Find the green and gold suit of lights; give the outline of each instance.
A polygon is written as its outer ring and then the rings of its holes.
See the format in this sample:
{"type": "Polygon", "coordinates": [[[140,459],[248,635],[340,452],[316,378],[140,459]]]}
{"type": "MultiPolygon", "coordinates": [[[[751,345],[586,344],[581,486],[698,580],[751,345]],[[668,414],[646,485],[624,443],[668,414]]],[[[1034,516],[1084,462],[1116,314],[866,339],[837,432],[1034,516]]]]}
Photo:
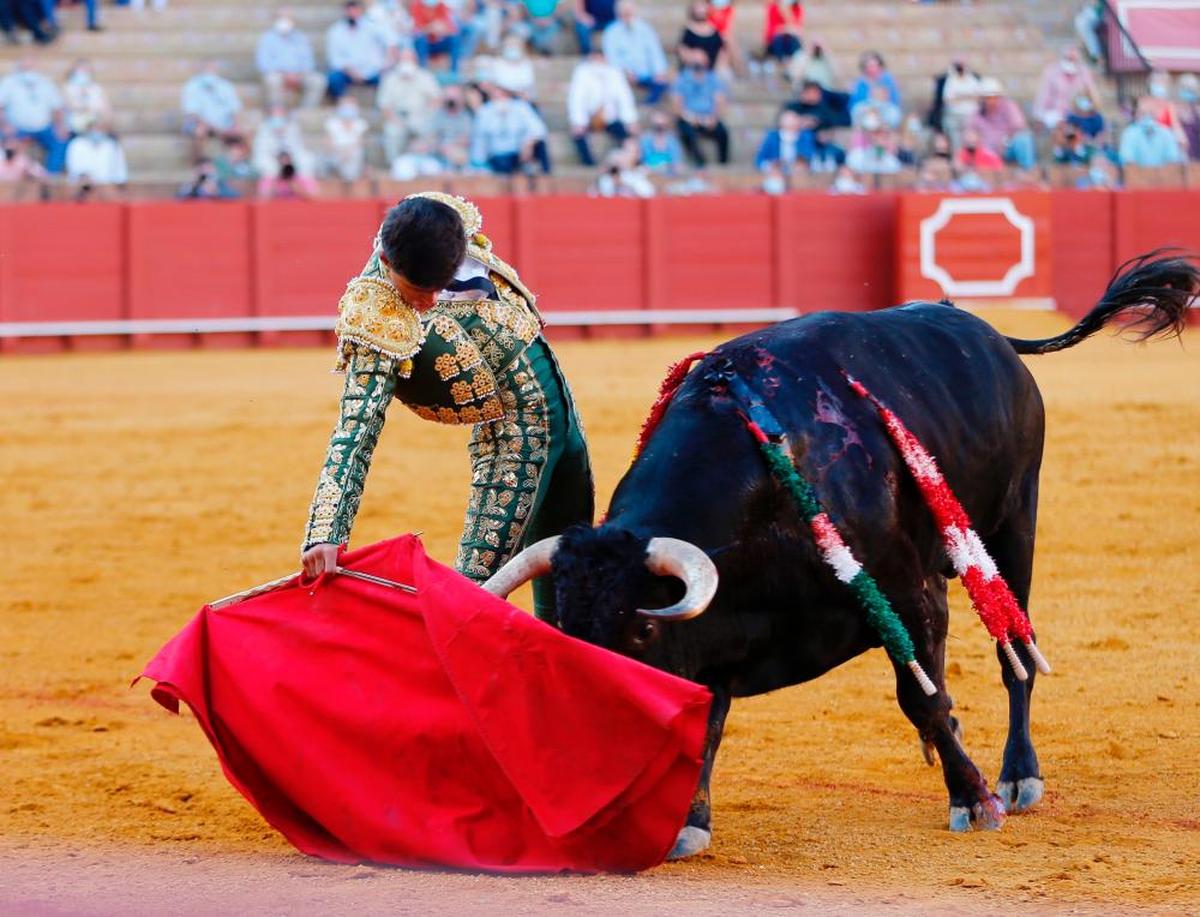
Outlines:
{"type": "MultiPolygon", "coordinates": [[[[303,545],[347,543],[389,402],[395,397],[422,418],[443,423],[474,425],[469,448],[472,473],[471,492],[455,568],[480,583],[527,543],[562,532],[569,524],[592,521],[594,492],[586,444],[574,403],[554,356],[542,336],[533,297],[512,268],[495,256],[486,237],[474,234],[467,254],[484,266],[497,295],[479,300],[443,300],[423,314],[405,304],[374,253],[359,277],[351,281],[338,306],[339,368],[346,376],[338,420],[315,492],[303,545]]],[[[535,603],[539,617],[549,617],[553,606],[552,586],[546,581],[535,583],[535,603]]]]}

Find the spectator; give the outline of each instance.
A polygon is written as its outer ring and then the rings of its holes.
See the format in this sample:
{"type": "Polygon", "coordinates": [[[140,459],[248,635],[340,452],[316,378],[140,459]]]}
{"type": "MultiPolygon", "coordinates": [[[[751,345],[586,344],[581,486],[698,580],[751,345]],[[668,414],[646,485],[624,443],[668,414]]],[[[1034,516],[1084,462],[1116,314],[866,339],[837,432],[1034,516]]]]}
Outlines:
{"type": "Polygon", "coordinates": [[[811,116],[802,116],[789,109],[784,109],[779,116],[777,128],[767,132],[756,155],[755,164],[758,170],[772,176],[777,175],[784,179],[785,184],[795,170],[803,167],[815,151],[814,133],[812,129],[814,123],[811,116]]]}
{"type": "Polygon", "coordinates": [[[1091,95],[1085,92],[1080,92],[1074,100],[1071,107],[1066,116],[1065,122],[1079,131],[1090,141],[1098,143],[1105,129],[1105,120],[1102,114],[1096,110],[1095,103],[1091,95]]]}
{"type": "Polygon", "coordinates": [[[492,100],[483,105],[475,116],[471,146],[471,160],[496,174],[511,176],[522,170],[532,175],[533,162],[539,163],[543,174],[549,174],[550,166],[546,141],[547,132],[545,124],[529,103],[516,98],[505,85],[497,85],[492,100]]]}
{"type": "Polygon", "coordinates": [[[707,19],[724,42],[724,47],[729,59],[729,65],[737,73],[743,73],[744,67],[740,47],[735,38],[733,25],[735,9],[733,0],[709,0],[707,12],[707,19]]]}
{"type": "Polygon", "coordinates": [[[371,21],[364,18],[362,4],[357,0],[348,0],[344,7],[345,15],[329,28],[326,35],[326,56],[329,69],[328,80],[328,93],[335,102],[353,85],[378,85],[381,74],[389,62],[389,49],[387,36],[371,21]]]}
{"type": "Polygon", "coordinates": [[[510,34],[503,39],[500,57],[493,61],[490,71],[489,83],[506,85],[510,92],[518,98],[532,103],[536,96],[536,74],[533,62],[527,53],[524,39],[518,34],[510,34]]]}
{"type": "Polygon", "coordinates": [[[803,84],[795,99],[787,104],[786,108],[800,115],[813,118],[817,129],[849,126],[851,121],[847,107],[848,97],[845,93],[833,92],[825,89],[816,81],[810,81],[803,84]]]}
{"type": "Polygon", "coordinates": [[[514,7],[518,0],[445,0],[459,28],[457,54],[459,61],[472,57],[481,44],[491,51],[498,48],[505,33],[508,21],[517,15],[514,7]]]}
{"type": "Polygon", "coordinates": [[[522,0],[525,22],[529,41],[535,51],[545,56],[551,56],[554,52],[561,25],[556,15],[558,0],[522,0]]]}
{"type": "Polygon", "coordinates": [[[107,125],[96,122],[87,131],[76,136],[68,143],[66,151],[66,170],[68,180],[83,194],[90,195],[93,189],[110,189],[115,186],[124,186],[128,180],[128,172],[124,153],[116,137],[109,132],[107,125]]]}
{"type": "Polygon", "coordinates": [[[898,146],[895,133],[875,113],[871,112],[864,117],[861,127],[864,134],[857,145],[852,148],[847,155],[845,165],[856,174],[896,174],[903,168],[898,155],[898,146]]]}
{"type": "Polygon", "coordinates": [[[432,58],[445,58],[448,62],[448,70],[457,74],[460,54],[460,28],[449,6],[442,0],[416,0],[410,10],[413,20],[413,41],[420,65],[428,67],[432,58]]]}
{"type": "Polygon", "coordinates": [[[297,200],[310,199],[319,195],[319,189],[316,182],[311,176],[302,174],[297,168],[290,155],[285,152],[279,155],[275,169],[261,178],[259,182],[258,193],[261,200],[297,200]]]}
{"type": "Polygon", "coordinates": [[[24,186],[30,188],[42,186],[47,174],[45,168],[28,154],[28,141],[20,138],[12,138],[3,140],[3,154],[0,160],[0,187],[24,186]]]}
{"type": "Polygon", "coordinates": [[[1006,97],[1001,82],[990,77],[983,80],[980,90],[981,99],[979,112],[970,120],[969,125],[977,134],[980,146],[986,148],[1008,162],[1015,163],[1021,170],[1030,170],[1036,165],[1036,147],[1025,118],[1016,102],[1006,97]]]}
{"type": "Polygon", "coordinates": [[[1055,142],[1052,151],[1053,162],[1060,165],[1085,166],[1089,165],[1095,153],[1095,149],[1089,141],[1086,135],[1075,126],[1065,119],[1056,130],[1055,142]]]}
{"type": "Polygon", "coordinates": [[[12,45],[21,44],[17,29],[18,23],[30,31],[35,42],[39,44],[47,44],[53,41],[57,33],[57,27],[51,22],[46,20],[43,3],[38,0],[0,0],[0,26],[8,43],[12,45]]]}
{"type": "Polygon", "coordinates": [[[18,62],[14,71],[0,81],[0,109],[8,124],[18,137],[33,140],[45,151],[47,171],[56,174],[62,172],[67,138],[55,122],[62,123],[63,98],[57,86],[39,71],[33,59],[27,56],[18,62]]]}
{"type": "Polygon", "coordinates": [[[702,50],[681,51],[685,65],[672,87],[672,97],[677,117],[677,126],[683,146],[696,166],[702,169],[707,163],[698,143],[701,138],[712,139],[717,146],[718,161],[723,165],[729,162],[729,135],[722,119],[729,95],[723,80],[713,71],[708,68],[702,50]]]}
{"type": "Polygon", "coordinates": [[[898,108],[902,107],[901,97],[895,80],[887,69],[882,57],[877,51],[867,51],[860,58],[860,76],[851,90],[849,106],[851,110],[857,105],[874,97],[873,89],[878,86],[885,87],[888,101],[898,108]]]}
{"type": "Polygon", "coordinates": [[[1200,77],[1192,73],[1180,75],[1177,85],[1178,112],[1181,126],[1187,140],[1187,154],[1192,161],[1200,161],[1200,77]]]}
{"type": "Polygon", "coordinates": [[[575,0],[574,27],[581,54],[587,56],[593,52],[596,39],[616,18],[616,8],[617,0],[575,0]]]}
{"type": "Polygon", "coordinates": [[[286,92],[294,92],[305,107],[316,106],[325,87],[325,79],[317,70],[312,46],[308,37],[296,29],[292,11],[286,7],[279,7],[273,26],[259,37],[256,52],[257,68],[263,79],[268,106],[283,104],[286,92]]]}
{"type": "Polygon", "coordinates": [[[620,0],[617,6],[617,19],[604,30],[602,41],[605,57],[611,65],[624,73],[631,84],[647,91],[646,105],[655,106],[669,86],[666,81],[668,65],[659,37],[651,25],[637,15],[637,10],[633,0],[620,0]]]}
{"type": "Polygon", "coordinates": [[[98,121],[111,119],[111,111],[107,95],[101,86],[93,79],[89,63],[85,60],[77,60],[73,66],[63,87],[63,95],[66,114],[66,124],[72,135],[83,133],[98,121]]]}
{"type": "Polygon", "coordinates": [[[978,130],[974,126],[963,129],[962,142],[956,157],[956,165],[963,170],[970,170],[977,173],[1002,171],[1004,167],[1004,161],[996,151],[983,143],[978,130]]]}
{"type": "Polygon", "coordinates": [[[262,120],[256,133],[253,146],[253,164],[261,180],[276,177],[279,171],[279,157],[286,152],[289,161],[301,175],[308,176],[312,174],[311,158],[304,145],[298,125],[293,117],[281,105],[271,109],[267,117],[262,120]]]}
{"type": "Polygon", "coordinates": [[[1094,61],[1100,61],[1103,56],[1103,48],[1100,37],[1100,31],[1103,21],[1104,3],[1093,0],[1088,0],[1078,11],[1073,20],[1076,33],[1086,50],[1090,58],[1094,61]]]}
{"type": "Polygon", "coordinates": [[[258,173],[251,160],[250,148],[243,138],[235,138],[226,142],[224,152],[212,163],[221,181],[235,188],[241,187],[242,191],[248,190],[259,177],[258,173]]]}
{"type": "Polygon", "coordinates": [[[239,197],[239,193],[221,179],[212,161],[202,157],[195,165],[192,177],[179,188],[176,195],[179,199],[190,200],[231,199],[239,197]]]}
{"type": "Polygon", "coordinates": [[[367,122],[360,113],[357,101],[351,95],[340,99],[333,113],[326,119],[325,129],[329,152],[328,164],[332,174],[346,182],[356,181],[363,176],[365,161],[365,138],[368,128],[367,122]]]}
{"type": "Polygon", "coordinates": [[[461,86],[451,85],[446,87],[441,107],[434,114],[431,123],[431,139],[432,153],[448,170],[459,171],[469,163],[471,136],[473,128],[473,115],[466,107],[461,86]]]}
{"type": "Polygon", "coordinates": [[[591,42],[591,51],[574,69],[568,89],[567,98],[568,123],[581,163],[588,166],[595,165],[588,142],[589,132],[604,131],[618,143],[623,143],[637,125],[637,109],[633,94],[623,74],[606,61],[599,41],[591,42]]]}
{"type": "Polygon", "coordinates": [[[837,168],[829,190],[831,194],[842,195],[861,195],[867,193],[867,188],[859,180],[847,163],[837,168]]]}
{"type": "Polygon", "coordinates": [[[1119,158],[1122,165],[1146,168],[1157,168],[1182,162],[1183,158],[1178,140],[1171,129],[1159,122],[1152,107],[1139,103],[1136,120],[1124,129],[1121,135],[1119,149],[1119,158]]]}
{"type": "Polygon", "coordinates": [[[419,65],[415,51],[406,48],[397,53],[397,63],[381,80],[375,103],[383,115],[382,134],[385,154],[389,164],[403,153],[412,139],[426,134],[441,96],[441,90],[434,75],[419,65]]]}
{"type": "Polygon", "coordinates": [[[1169,73],[1157,70],[1147,79],[1147,92],[1138,102],[1138,109],[1151,112],[1160,123],[1172,130],[1182,148],[1186,147],[1187,139],[1180,123],[1180,118],[1172,97],[1173,91],[1172,79],[1169,73]]]}
{"type": "Polygon", "coordinates": [[[814,82],[826,91],[833,91],[837,84],[836,71],[831,57],[822,42],[812,37],[802,51],[792,57],[787,68],[787,77],[793,85],[800,86],[809,82],[814,82]]]}
{"type": "Polygon", "coordinates": [[[964,129],[978,110],[982,80],[977,73],[969,69],[961,58],[956,58],[944,75],[941,85],[941,94],[942,110],[940,124],[942,131],[950,138],[951,144],[958,147],[964,129]]]}
{"type": "Polygon", "coordinates": [[[679,42],[679,55],[682,60],[683,49],[699,50],[703,51],[708,69],[714,69],[723,58],[725,51],[725,40],[709,20],[707,3],[702,0],[697,0],[689,6],[688,19],[679,42]]]}
{"type": "Polygon", "coordinates": [[[239,135],[238,120],[241,104],[234,85],[220,75],[220,63],[215,60],[208,60],[204,64],[201,71],[184,85],[182,93],[183,129],[192,139],[193,159],[203,158],[203,152],[206,141],[214,137],[222,140],[239,135]]]}
{"type": "Polygon", "coordinates": [[[610,151],[606,159],[604,168],[595,185],[595,195],[602,197],[616,197],[649,198],[655,196],[656,190],[645,168],[638,164],[639,147],[631,137],[621,148],[610,151]]]}
{"type": "Polygon", "coordinates": [[[895,130],[899,128],[903,119],[903,114],[900,108],[891,102],[888,88],[882,84],[877,84],[871,88],[871,94],[866,101],[854,105],[851,111],[851,121],[856,126],[860,126],[865,117],[871,114],[881,121],[890,129],[895,130]]]}
{"type": "Polygon", "coordinates": [[[413,20],[406,3],[401,0],[374,0],[365,12],[365,17],[384,37],[389,47],[399,47],[410,46],[412,42],[413,20]]]}
{"type": "Polygon", "coordinates": [[[801,51],[802,45],[802,31],[804,16],[804,8],[800,0],[766,0],[763,39],[763,54],[766,59],[772,59],[782,62],[788,61],[801,51]]]}
{"type": "Polygon", "coordinates": [[[1081,61],[1078,50],[1073,47],[1064,51],[1057,60],[1046,66],[1042,74],[1038,91],[1032,109],[1034,118],[1045,130],[1052,131],[1066,115],[1074,99],[1085,92],[1094,100],[1098,95],[1091,72],[1081,61]]]}
{"type": "Polygon", "coordinates": [[[649,130],[642,135],[640,145],[640,154],[643,165],[652,172],[673,176],[681,170],[683,163],[683,151],[678,139],[672,130],[669,116],[661,111],[654,111],[650,117],[649,130]]]}

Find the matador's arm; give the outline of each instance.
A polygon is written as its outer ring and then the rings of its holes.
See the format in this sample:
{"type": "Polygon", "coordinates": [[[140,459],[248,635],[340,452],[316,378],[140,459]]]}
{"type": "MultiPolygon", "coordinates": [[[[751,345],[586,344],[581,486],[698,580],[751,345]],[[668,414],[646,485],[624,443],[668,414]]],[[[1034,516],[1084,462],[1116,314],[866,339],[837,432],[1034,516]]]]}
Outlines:
{"type": "Polygon", "coordinates": [[[357,346],[347,354],[346,377],[337,424],[332,434],[326,460],[321,472],[311,507],[303,545],[304,550],[318,543],[347,544],[360,503],[372,456],[385,421],[386,409],[396,389],[398,360],[357,346]]]}

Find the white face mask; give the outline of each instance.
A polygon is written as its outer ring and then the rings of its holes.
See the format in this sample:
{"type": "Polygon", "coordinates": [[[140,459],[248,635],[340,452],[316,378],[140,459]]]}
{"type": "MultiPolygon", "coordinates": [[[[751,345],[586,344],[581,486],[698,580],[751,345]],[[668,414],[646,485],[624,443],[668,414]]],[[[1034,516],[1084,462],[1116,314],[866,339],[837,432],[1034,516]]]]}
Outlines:
{"type": "Polygon", "coordinates": [[[1161,83],[1151,83],[1149,86],[1149,93],[1152,97],[1162,99],[1169,97],[1169,90],[1167,86],[1161,83]]]}
{"type": "Polygon", "coordinates": [[[88,85],[91,81],[90,73],[86,70],[80,69],[72,72],[70,76],[70,84],[78,86],[83,86],[88,85]]]}
{"type": "Polygon", "coordinates": [[[521,61],[523,54],[521,47],[513,45],[504,46],[503,53],[504,59],[511,62],[521,61]]]}
{"type": "Polygon", "coordinates": [[[357,106],[346,104],[340,104],[337,108],[337,112],[340,117],[344,119],[349,119],[354,118],[357,114],[357,106]]]}
{"type": "Polygon", "coordinates": [[[1072,74],[1076,73],[1078,69],[1078,65],[1075,61],[1068,59],[1062,59],[1060,62],[1060,67],[1063,72],[1067,74],[1072,74]]]}
{"type": "Polygon", "coordinates": [[[773,195],[782,195],[786,190],[786,184],[782,176],[772,175],[763,180],[763,190],[766,194],[773,195]]]}
{"type": "Polygon", "coordinates": [[[277,20],[275,24],[275,29],[280,33],[286,35],[292,32],[294,28],[294,24],[292,20],[285,17],[277,20]]]}
{"type": "Polygon", "coordinates": [[[410,60],[400,61],[397,67],[398,72],[406,76],[412,76],[418,69],[416,62],[410,60]]]}

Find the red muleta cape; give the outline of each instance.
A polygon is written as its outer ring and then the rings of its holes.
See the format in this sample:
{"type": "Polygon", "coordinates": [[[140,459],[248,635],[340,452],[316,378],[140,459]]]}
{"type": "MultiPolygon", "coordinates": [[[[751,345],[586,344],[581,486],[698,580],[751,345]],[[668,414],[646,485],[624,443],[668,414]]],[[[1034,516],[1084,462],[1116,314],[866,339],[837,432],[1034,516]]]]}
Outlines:
{"type": "Polygon", "coordinates": [[[698,780],[711,696],[705,688],[562,634],[428,558],[414,535],[361,548],[342,557],[343,566],[414,585],[417,595],[339,575],[283,588],[216,611],[206,606],[144,669],[156,701],[176,713],[180,699],[191,708],[215,749],[227,778],[269,822],[302,852],[341,862],[371,861],[406,866],[442,866],[510,872],[642,870],[662,862],[683,825],[698,780]]]}

